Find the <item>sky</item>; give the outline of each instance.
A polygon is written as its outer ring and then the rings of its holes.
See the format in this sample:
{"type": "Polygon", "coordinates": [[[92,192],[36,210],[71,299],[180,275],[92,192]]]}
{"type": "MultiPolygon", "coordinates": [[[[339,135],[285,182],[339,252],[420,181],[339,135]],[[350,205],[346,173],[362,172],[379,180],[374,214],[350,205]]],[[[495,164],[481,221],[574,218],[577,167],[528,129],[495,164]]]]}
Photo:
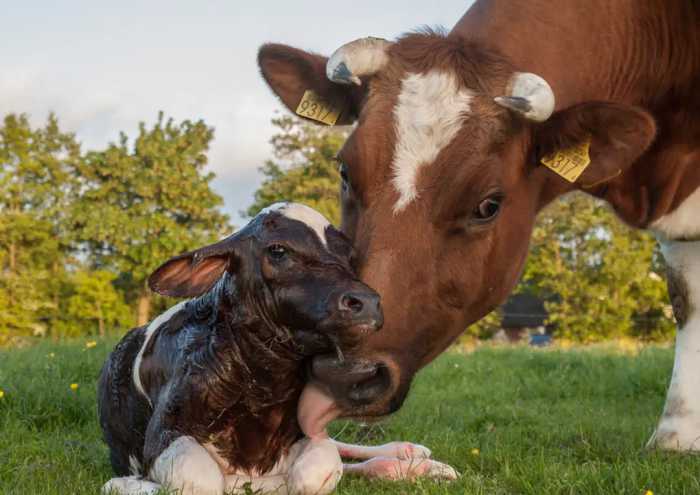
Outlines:
{"type": "Polygon", "coordinates": [[[270,123],[276,112],[286,112],[262,80],[255,61],[258,47],[265,42],[280,42],[328,55],[345,42],[369,35],[392,39],[405,32],[425,25],[451,28],[472,2],[451,0],[432,1],[400,0],[337,2],[311,0],[285,1],[156,1],[0,0],[0,116],[12,112],[29,114],[32,124],[41,126],[51,110],[58,115],[62,130],[75,132],[84,149],[96,149],[116,140],[121,130],[134,137],[139,122],[154,123],[160,110],[177,121],[202,119],[216,130],[209,154],[209,167],[217,175],[212,187],[224,198],[224,209],[238,227],[246,222],[238,214],[249,205],[262,178],[257,169],[271,154],[269,140],[274,131],[270,123]]]}

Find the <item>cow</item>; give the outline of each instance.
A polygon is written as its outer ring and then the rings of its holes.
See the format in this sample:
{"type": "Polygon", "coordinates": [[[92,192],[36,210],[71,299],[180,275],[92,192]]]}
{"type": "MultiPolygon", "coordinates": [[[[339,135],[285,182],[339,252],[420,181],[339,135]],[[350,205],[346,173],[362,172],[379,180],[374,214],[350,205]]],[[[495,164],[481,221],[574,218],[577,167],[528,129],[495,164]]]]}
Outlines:
{"type": "Polygon", "coordinates": [[[337,123],[356,125],[338,155],[342,180],[342,229],[354,243],[361,278],[380,292],[385,312],[385,328],[365,341],[359,360],[340,362],[332,356],[315,358],[313,369],[339,416],[380,417],[401,407],[415,373],[446,349],[466,327],[502,303],[519,279],[537,213],[555,198],[572,191],[582,191],[606,201],[626,224],[656,233],[668,266],[668,285],[678,327],[674,368],[664,412],[648,445],[673,450],[700,450],[700,312],[700,156],[700,3],[692,0],[587,0],[560,2],[549,0],[477,0],[450,31],[423,29],[390,41],[369,37],[347,43],[327,57],[277,43],[262,46],[257,57],[263,78],[283,103],[294,112],[308,89],[335,113],[337,123]]]}
{"type": "Polygon", "coordinates": [[[121,340],[104,365],[98,385],[99,418],[116,477],[103,486],[103,493],[156,493],[164,487],[190,495],[216,495],[225,493],[260,493],[327,494],[333,490],[344,470],[373,477],[457,477],[450,467],[429,459],[430,452],[422,446],[397,442],[366,448],[329,440],[322,425],[314,424],[315,410],[323,399],[313,383],[307,385],[304,360],[315,353],[331,349],[350,358],[359,341],[381,327],[383,316],[377,293],[357,279],[350,265],[352,250],[348,240],[319,213],[301,204],[279,203],[261,212],[244,228],[220,242],[171,258],[149,277],[149,286],[160,294],[190,299],[179,302],[146,326],[132,330],[121,340]],[[340,455],[368,461],[343,466],[340,455]]]}

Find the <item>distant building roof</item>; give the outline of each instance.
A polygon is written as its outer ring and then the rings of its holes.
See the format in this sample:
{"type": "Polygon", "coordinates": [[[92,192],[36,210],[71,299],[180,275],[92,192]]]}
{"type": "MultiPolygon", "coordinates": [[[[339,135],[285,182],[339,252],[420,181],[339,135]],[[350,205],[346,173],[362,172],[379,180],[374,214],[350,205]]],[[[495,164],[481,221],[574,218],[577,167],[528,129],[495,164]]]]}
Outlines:
{"type": "Polygon", "coordinates": [[[523,293],[511,295],[504,305],[501,306],[502,313],[501,328],[515,328],[530,327],[534,328],[545,325],[548,314],[545,308],[543,300],[531,294],[523,293]]]}

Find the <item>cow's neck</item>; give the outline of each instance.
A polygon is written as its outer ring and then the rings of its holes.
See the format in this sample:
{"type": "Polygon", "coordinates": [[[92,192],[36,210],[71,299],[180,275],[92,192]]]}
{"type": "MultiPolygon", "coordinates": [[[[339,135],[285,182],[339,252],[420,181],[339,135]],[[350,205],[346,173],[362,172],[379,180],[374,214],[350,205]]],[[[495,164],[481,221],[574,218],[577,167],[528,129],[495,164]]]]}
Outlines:
{"type": "Polygon", "coordinates": [[[477,0],[452,31],[498,50],[510,59],[519,69],[540,74],[550,83],[557,97],[557,108],[561,109],[583,101],[604,100],[637,105],[650,106],[658,103],[671,91],[690,92],[700,73],[700,33],[696,25],[700,15],[690,2],[668,2],[664,0],[628,1],[591,0],[584,2],[554,2],[543,0],[477,0]]]}

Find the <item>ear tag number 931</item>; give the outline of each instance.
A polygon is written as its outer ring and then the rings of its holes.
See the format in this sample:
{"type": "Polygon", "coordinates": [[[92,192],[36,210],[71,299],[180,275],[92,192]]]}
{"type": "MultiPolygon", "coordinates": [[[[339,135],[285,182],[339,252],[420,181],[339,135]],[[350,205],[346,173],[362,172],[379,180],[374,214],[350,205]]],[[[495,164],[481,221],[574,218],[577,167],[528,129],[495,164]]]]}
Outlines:
{"type": "Polygon", "coordinates": [[[306,90],[296,110],[296,114],[325,124],[331,126],[335,125],[340,116],[342,109],[324,100],[312,90],[306,90]]]}

